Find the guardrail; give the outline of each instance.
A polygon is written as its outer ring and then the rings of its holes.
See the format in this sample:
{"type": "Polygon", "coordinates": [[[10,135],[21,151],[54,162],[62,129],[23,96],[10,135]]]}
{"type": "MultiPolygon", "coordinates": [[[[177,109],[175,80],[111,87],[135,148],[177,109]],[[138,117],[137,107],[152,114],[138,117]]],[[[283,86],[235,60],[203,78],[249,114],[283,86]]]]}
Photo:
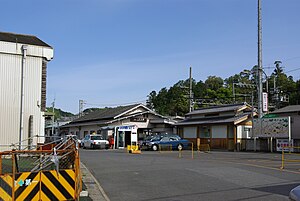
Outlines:
{"type": "MultiPolygon", "coordinates": [[[[191,151],[191,158],[194,159],[194,145],[191,141],[191,144],[190,142],[188,147],[191,151]]],[[[183,157],[183,153],[184,149],[179,149],[179,152],[178,157],[181,158],[183,157]]]]}
{"type": "Polygon", "coordinates": [[[179,149],[178,147],[171,144],[160,144],[159,147],[159,153],[169,153],[173,151],[174,150],[178,150],[178,158],[182,158],[187,155],[191,156],[192,159],[194,159],[195,154],[195,149],[199,154],[201,150],[202,151],[206,153],[210,152],[210,148],[209,144],[202,144],[197,146],[192,142],[191,142],[187,145],[181,147],[183,148],[179,149]]]}
{"type": "Polygon", "coordinates": [[[292,152],[296,149],[300,150],[300,147],[288,146],[286,146],[282,148],[282,152],[281,156],[282,154],[281,161],[281,167],[279,168],[284,169],[287,163],[297,163],[299,164],[295,164],[300,166],[300,153],[296,152],[292,152]]]}

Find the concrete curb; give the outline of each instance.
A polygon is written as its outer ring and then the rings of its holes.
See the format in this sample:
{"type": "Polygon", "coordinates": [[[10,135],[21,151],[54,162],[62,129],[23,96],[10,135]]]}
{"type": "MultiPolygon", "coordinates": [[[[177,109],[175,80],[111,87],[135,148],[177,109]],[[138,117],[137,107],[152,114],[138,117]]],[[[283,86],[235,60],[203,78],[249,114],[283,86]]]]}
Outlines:
{"type": "Polygon", "coordinates": [[[89,197],[94,201],[110,201],[110,200],[105,192],[98,181],[97,180],[83,163],[81,162],[80,164],[82,176],[82,182],[86,185],[89,197]]]}

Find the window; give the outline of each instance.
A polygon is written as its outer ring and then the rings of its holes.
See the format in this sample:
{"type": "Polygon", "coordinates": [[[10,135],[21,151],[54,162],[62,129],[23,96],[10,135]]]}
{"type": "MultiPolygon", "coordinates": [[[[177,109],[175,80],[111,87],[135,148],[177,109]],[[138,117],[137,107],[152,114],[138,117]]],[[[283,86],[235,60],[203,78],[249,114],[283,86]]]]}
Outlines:
{"type": "Polygon", "coordinates": [[[99,135],[95,135],[97,136],[91,136],[91,140],[103,140],[103,137],[99,135]]]}
{"type": "Polygon", "coordinates": [[[88,135],[88,131],[84,131],[84,136],[88,135]]]}
{"type": "Polygon", "coordinates": [[[164,137],[160,140],[163,141],[170,141],[169,138],[170,137],[164,137]]]}

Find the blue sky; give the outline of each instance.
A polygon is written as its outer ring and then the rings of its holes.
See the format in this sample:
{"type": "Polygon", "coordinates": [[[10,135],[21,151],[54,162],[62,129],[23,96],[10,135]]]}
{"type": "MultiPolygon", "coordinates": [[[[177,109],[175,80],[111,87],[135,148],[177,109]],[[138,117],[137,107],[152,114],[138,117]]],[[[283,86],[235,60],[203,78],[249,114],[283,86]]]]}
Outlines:
{"type": "MultiPolygon", "coordinates": [[[[87,101],[85,107],[96,107],[113,106],[144,101],[152,90],[158,91],[163,87],[170,87],[178,81],[187,79],[189,75],[189,66],[193,67],[193,77],[196,81],[205,80],[210,74],[226,78],[245,69],[249,69],[257,64],[257,0],[53,0],[49,1],[31,0],[22,1],[8,0],[1,0],[0,25],[0,31],[36,35],[54,48],[54,58],[48,65],[47,96],[47,103],[49,107],[55,97],[57,107],[74,113],[78,113],[78,103],[80,99],[87,101]]],[[[262,0],[263,50],[263,66],[274,66],[274,61],[279,60],[283,61],[284,70],[296,80],[300,79],[300,70],[289,72],[300,67],[300,28],[299,24],[300,14],[300,0],[262,0]]],[[[266,69],[266,74],[271,74],[274,69],[266,69]]]]}

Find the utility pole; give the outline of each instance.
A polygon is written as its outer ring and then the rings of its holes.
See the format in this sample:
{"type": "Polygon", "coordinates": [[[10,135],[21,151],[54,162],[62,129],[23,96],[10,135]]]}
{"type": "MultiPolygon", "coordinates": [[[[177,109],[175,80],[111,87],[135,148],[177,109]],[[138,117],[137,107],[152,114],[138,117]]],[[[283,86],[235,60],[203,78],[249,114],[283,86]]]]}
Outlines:
{"type": "MultiPolygon", "coordinates": [[[[279,109],[280,103],[279,91],[276,86],[276,76],[274,76],[274,84],[273,82],[274,88],[274,94],[275,98],[273,99],[275,99],[275,103],[276,109],[279,109]]],[[[275,66],[275,70],[277,70],[277,73],[280,73],[279,72],[280,68],[280,64],[283,62],[279,61],[276,61],[274,62],[275,66]]],[[[277,74],[277,76],[279,75],[277,74]]]]}
{"type": "Polygon", "coordinates": [[[190,86],[189,84],[189,112],[193,111],[193,101],[192,86],[192,67],[190,67],[189,82],[190,86]]]}
{"type": "Polygon", "coordinates": [[[262,118],[263,114],[262,109],[262,72],[262,33],[261,16],[261,0],[258,0],[258,66],[257,70],[258,80],[258,112],[259,118],[262,118]]]}

